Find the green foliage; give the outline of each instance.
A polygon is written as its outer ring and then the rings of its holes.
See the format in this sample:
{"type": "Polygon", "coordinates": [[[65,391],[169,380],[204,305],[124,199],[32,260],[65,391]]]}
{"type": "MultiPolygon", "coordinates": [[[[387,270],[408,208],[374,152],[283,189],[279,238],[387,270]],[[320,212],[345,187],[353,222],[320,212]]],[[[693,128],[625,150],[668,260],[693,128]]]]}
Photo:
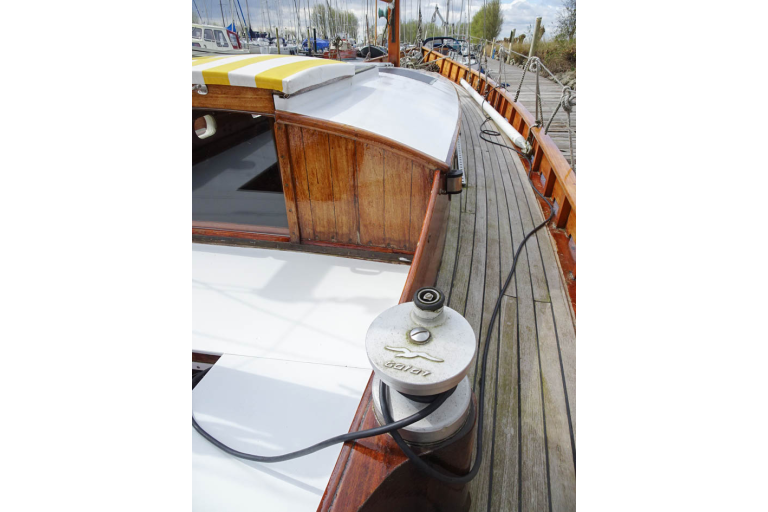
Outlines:
{"type": "Polygon", "coordinates": [[[471,35],[477,38],[494,41],[500,33],[504,18],[500,6],[500,0],[491,0],[482,7],[473,17],[471,23],[471,35]]]}
{"type": "Polygon", "coordinates": [[[575,39],[576,29],[576,0],[562,0],[563,8],[558,14],[555,39],[571,41],[575,39]]]}
{"type": "MultiPolygon", "coordinates": [[[[570,41],[561,39],[556,39],[549,41],[539,41],[537,48],[536,54],[547,67],[554,73],[559,73],[576,69],[576,43],[575,39],[570,41]]],[[[530,38],[525,42],[514,42],[512,46],[512,50],[525,55],[529,55],[530,45],[530,38]]],[[[518,64],[522,64],[524,59],[518,55],[512,54],[512,61],[518,64]]]]}

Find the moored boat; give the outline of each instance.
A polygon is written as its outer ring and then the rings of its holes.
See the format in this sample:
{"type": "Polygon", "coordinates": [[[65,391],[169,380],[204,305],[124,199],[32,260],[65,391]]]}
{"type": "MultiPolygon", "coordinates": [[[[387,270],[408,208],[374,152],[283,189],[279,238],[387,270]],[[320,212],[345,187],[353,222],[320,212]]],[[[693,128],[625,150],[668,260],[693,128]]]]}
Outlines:
{"type": "Polygon", "coordinates": [[[248,49],[240,39],[237,33],[219,26],[209,25],[202,25],[192,23],[192,43],[193,55],[220,54],[241,54],[248,53],[248,49]]]}
{"type": "Polygon", "coordinates": [[[327,59],[340,60],[348,60],[357,58],[357,51],[349,41],[343,38],[339,43],[338,47],[332,44],[325,50],[323,52],[322,57],[327,59]]]}
{"type": "MultiPolygon", "coordinates": [[[[434,284],[441,258],[451,193],[460,192],[460,175],[453,172],[460,121],[457,92],[449,81],[434,74],[305,57],[262,55],[256,56],[221,56],[193,59],[193,310],[194,314],[193,367],[210,369],[193,390],[193,410],[201,428],[223,444],[243,452],[277,456],[347,430],[373,387],[365,344],[368,327],[387,309],[412,300],[417,289],[434,284]],[[431,119],[430,137],[423,137],[423,126],[413,119],[431,119]]],[[[333,472],[342,447],[338,444],[299,459],[272,465],[240,462],[195,431],[193,438],[194,503],[196,509],[241,510],[257,501],[267,510],[316,510],[323,490],[338,484],[333,472]]],[[[440,460],[452,462],[457,471],[468,470],[475,416],[469,401],[451,432],[453,443],[426,449],[440,460]]],[[[418,474],[404,481],[401,473],[383,476],[363,499],[392,484],[419,494],[429,478],[418,474]]],[[[466,504],[467,489],[455,490],[438,482],[429,484],[445,490],[435,502],[466,504]]],[[[422,358],[407,369],[429,374],[440,367],[437,362],[422,358]]],[[[394,358],[395,372],[407,367],[394,358]]]]}

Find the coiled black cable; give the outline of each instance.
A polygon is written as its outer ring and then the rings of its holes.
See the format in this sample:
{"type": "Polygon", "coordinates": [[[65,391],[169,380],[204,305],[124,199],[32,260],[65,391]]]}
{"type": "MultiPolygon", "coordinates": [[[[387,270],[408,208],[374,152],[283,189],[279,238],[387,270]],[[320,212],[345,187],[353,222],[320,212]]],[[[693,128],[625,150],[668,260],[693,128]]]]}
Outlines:
{"type": "MultiPolygon", "coordinates": [[[[242,459],[264,463],[275,463],[302,457],[336,444],[379,435],[389,433],[408,426],[426,417],[439,408],[454,391],[454,388],[436,396],[435,400],[422,410],[408,417],[396,422],[389,422],[385,425],[365,430],[343,434],[326,440],[306,448],[285,454],[274,456],[263,456],[241,452],[226,445],[218,440],[202,428],[196,421],[192,413],[192,424],[196,431],[211,443],[226,453],[242,459]]],[[[193,389],[209,370],[208,369],[193,376],[193,389]]]]}

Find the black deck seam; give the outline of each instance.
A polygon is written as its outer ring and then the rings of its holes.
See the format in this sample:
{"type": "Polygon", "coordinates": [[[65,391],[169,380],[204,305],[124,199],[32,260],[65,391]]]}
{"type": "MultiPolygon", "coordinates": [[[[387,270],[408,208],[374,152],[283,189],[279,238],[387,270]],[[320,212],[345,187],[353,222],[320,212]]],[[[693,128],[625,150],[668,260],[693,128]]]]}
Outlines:
{"type": "Polygon", "coordinates": [[[519,297],[516,297],[516,332],[517,354],[517,401],[518,419],[517,423],[518,445],[518,472],[517,476],[518,490],[518,511],[523,512],[522,502],[522,428],[521,424],[522,420],[521,399],[521,368],[520,345],[520,328],[519,297]]]}
{"type": "MultiPolygon", "coordinates": [[[[516,355],[517,365],[517,419],[516,426],[518,459],[517,478],[518,510],[522,511],[522,434],[521,423],[522,419],[521,404],[521,372],[520,349],[520,341],[519,330],[520,326],[518,292],[518,275],[516,271],[513,275],[513,279],[515,283],[516,297],[508,297],[515,300],[516,331],[514,343],[517,345],[516,355]]],[[[496,158],[502,183],[501,183],[506,209],[506,213],[509,223],[509,232],[513,258],[514,260],[515,242],[515,236],[512,228],[514,221],[511,216],[510,201],[504,182],[503,176],[502,163],[499,159],[499,153],[496,151],[496,158]]],[[[513,186],[512,191],[515,201],[515,205],[517,205],[516,193],[513,186]]],[[[501,268],[501,236],[499,236],[500,249],[499,254],[501,268]]],[[[496,414],[494,414],[494,437],[497,420],[496,414]]],[[[501,331],[499,322],[499,344],[501,341],[501,331]]],[[[497,361],[497,383],[498,381],[498,359],[497,361]]],[[[497,199],[497,209],[500,203],[497,199]]],[[[504,159],[504,164],[507,164],[506,159],[504,159]]]]}
{"type": "Polygon", "coordinates": [[[544,437],[544,446],[547,476],[548,506],[549,511],[552,512],[551,480],[550,471],[550,466],[548,446],[548,437],[546,425],[546,410],[543,387],[544,389],[542,367],[540,349],[540,343],[538,329],[538,322],[536,312],[536,301],[533,301],[534,315],[534,322],[536,334],[537,354],[539,368],[541,403],[543,425],[544,437]]]}
{"type": "MultiPolygon", "coordinates": [[[[474,234],[476,230],[477,218],[477,207],[476,205],[474,214],[474,227],[472,231],[472,248],[470,254],[469,268],[469,272],[467,280],[467,288],[464,300],[464,305],[462,313],[462,316],[466,317],[467,302],[469,291],[471,285],[472,279],[472,273],[471,271],[474,258],[474,234]]],[[[473,149],[473,158],[475,161],[475,174],[477,173],[476,156],[473,149]]],[[[475,185],[475,192],[476,196],[475,203],[477,206],[477,202],[478,187],[475,185]]],[[[479,338],[478,343],[479,345],[479,338]]],[[[473,388],[474,391],[474,385],[473,388]]]]}
{"type": "MultiPolygon", "coordinates": [[[[460,251],[461,231],[462,207],[460,197],[459,200],[459,207],[458,223],[455,254],[454,265],[449,289],[445,304],[449,305],[452,294],[454,283],[459,261],[458,259],[460,251]]],[[[466,159],[465,152],[463,152],[462,157],[464,160],[465,168],[468,168],[468,162],[466,159]]],[[[466,182],[469,186],[469,180],[467,176],[466,182]]],[[[465,117],[463,111],[461,117],[465,117]]],[[[466,140],[466,134],[464,134],[464,140],[466,140]]],[[[467,124],[463,123],[461,124],[465,125],[467,124]]],[[[462,135],[460,132],[460,138],[462,135]]]]}
{"type": "MultiPolygon", "coordinates": [[[[472,235],[472,249],[469,270],[467,289],[464,307],[463,316],[466,317],[469,290],[470,290],[472,282],[472,265],[474,260],[475,238],[475,233],[477,232],[479,193],[479,180],[477,177],[478,168],[477,163],[477,152],[473,150],[473,155],[475,162],[475,179],[476,183],[475,188],[476,196],[474,218],[474,227],[472,235]]],[[[482,337],[482,317],[484,301],[485,287],[485,275],[486,265],[484,265],[483,272],[483,290],[482,299],[479,331],[476,344],[479,348],[482,337]]],[[[479,356],[475,361],[475,371],[473,377],[472,389],[475,391],[479,356]]],[[[486,202],[486,262],[487,260],[487,201],[486,202]]],[[[479,159],[482,161],[482,154],[479,159]]],[[[487,200],[487,192],[486,199],[487,200]]]]}
{"type": "MultiPolygon", "coordinates": [[[[557,321],[554,312],[554,307],[551,307],[551,313],[553,320],[553,324],[556,340],[563,389],[567,416],[574,468],[576,464],[576,453],[575,440],[573,430],[572,419],[568,397],[568,390],[566,378],[564,371],[564,367],[559,337],[557,330],[557,321]]],[[[543,250],[537,232],[536,236],[536,243],[538,244],[542,269],[546,268],[545,267],[542,254],[543,250]]],[[[545,269],[543,272],[545,281],[550,298],[550,304],[552,304],[552,294],[545,269]]],[[[531,206],[526,195],[525,199],[529,209],[529,213],[532,223],[534,222],[532,214],[531,206]]],[[[514,159],[514,154],[509,150],[510,156],[514,159]]],[[[515,165],[513,160],[511,165],[515,165]]],[[[566,293],[565,288],[562,292],[566,293]]],[[[538,203],[534,206],[538,207],[538,203]]]]}
{"type": "MultiPolygon", "coordinates": [[[[491,449],[490,458],[489,477],[487,511],[491,512],[491,501],[493,481],[493,473],[495,453],[496,428],[498,405],[499,370],[500,362],[501,330],[501,306],[497,316],[497,321],[496,325],[498,334],[497,339],[497,347],[494,398],[493,402],[494,408],[493,413],[491,449]]],[[[499,217],[500,219],[500,204],[498,190],[498,185],[495,178],[496,173],[492,171],[492,178],[497,210],[498,253],[499,263],[498,293],[497,302],[503,301],[501,258],[501,231],[499,217]]],[[[500,175],[500,168],[497,157],[496,161],[498,170],[500,175]]],[[[491,325],[488,330],[492,329],[491,325]]]]}
{"type": "MultiPolygon", "coordinates": [[[[518,383],[518,482],[518,490],[519,510],[522,510],[522,481],[523,477],[522,466],[522,434],[521,373],[520,330],[520,323],[519,306],[521,298],[519,284],[517,279],[518,275],[517,269],[515,273],[516,290],[518,297],[516,297],[517,329],[517,337],[518,383]]],[[[514,205],[517,209],[523,234],[523,241],[525,238],[525,228],[519,202],[515,188],[513,184],[513,177],[507,160],[505,157],[506,167],[510,180],[510,184],[515,201],[514,205]]],[[[548,449],[546,437],[546,424],[543,420],[544,435],[545,437],[545,456],[547,471],[548,505],[551,511],[551,495],[549,477],[549,470],[548,449]]],[[[531,299],[534,304],[534,322],[536,322],[535,313],[535,303],[533,291],[532,277],[530,271],[530,261],[528,257],[527,244],[523,248],[526,254],[526,261],[528,264],[529,282],[531,289],[531,299]]],[[[512,230],[513,219],[510,216],[510,233],[513,240],[513,252],[514,250],[514,234],[512,230]]],[[[535,325],[537,336],[537,351],[538,349],[538,327],[535,325]]],[[[543,386],[542,389],[542,413],[544,408],[543,393],[543,386]]],[[[539,357],[540,380],[541,378],[541,362],[539,357]]],[[[511,208],[508,201],[509,214],[511,215],[511,208]]],[[[516,164],[512,162],[513,167],[516,164]]]]}
{"type": "MultiPolygon", "coordinates": [[[[546,416],[543,386],[543,376],[541,364],[540,345],[538,330],[538,322],[536,314],[536,302],[533,287],[533,280],[530,265],[530,257],[526,241],[524,248],[526,253],[530,280],[531,296],[533,306],[534,318],[534,325],[536,336],[537,355],[539,371],[543,433],[544,433],[544,447],[546,467],[548,508],[550,512],[552,512],[551,487],[550,465],[548,447],[548,438],[546,424],[546,416]]],[[[527,185],[521,179],[517,170],[516,164],[513,159],[511,163],[515,168],[515,173],[522,188],[527,185]]],[[[525,192],[523,192],[523,199],[528,207],[529,216],[533,225],[535,226],[529,204],[525,192]]],[[[518,200],[518,209],[522,225],[523,214],[518,200]]],[[[513,180],[512,171],[508,166],[507,170],[510,175],[510,180],[513,180]]],[[[524,223],[523,225],[523,232],[525,232],[524,223]]]]}

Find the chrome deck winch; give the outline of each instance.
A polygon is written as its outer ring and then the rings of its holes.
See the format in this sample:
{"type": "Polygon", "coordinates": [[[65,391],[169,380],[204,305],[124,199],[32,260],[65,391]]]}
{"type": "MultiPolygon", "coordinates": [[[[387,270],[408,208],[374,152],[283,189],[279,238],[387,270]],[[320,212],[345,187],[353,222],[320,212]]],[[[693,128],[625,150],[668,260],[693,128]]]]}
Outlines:
{"type": "Polygon", "coordinates": [[[366,336],[367,355],[375,373],[372,392],[376,417],[380,424],[384,424],[379,393],[382,380],[390,389],[389,398],[393,420],[402,419],[426,407],[434,396],[453,389],[452,395],[431,415],[401,430],[400,434],[406,441],[416,444],[428,444],[441,441],[455,434],[464,424],[469,413],[472,400],[472,391],[467,374],[475,360],[477,349],[475,334],[471,326],[461,314],[446,306],[444,294],[432,286],[417,290],[413,301],[395,306],[385,311],[372,322],[366,336]]]}

